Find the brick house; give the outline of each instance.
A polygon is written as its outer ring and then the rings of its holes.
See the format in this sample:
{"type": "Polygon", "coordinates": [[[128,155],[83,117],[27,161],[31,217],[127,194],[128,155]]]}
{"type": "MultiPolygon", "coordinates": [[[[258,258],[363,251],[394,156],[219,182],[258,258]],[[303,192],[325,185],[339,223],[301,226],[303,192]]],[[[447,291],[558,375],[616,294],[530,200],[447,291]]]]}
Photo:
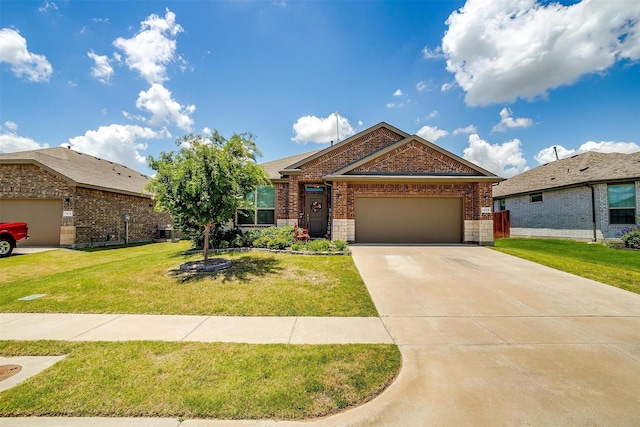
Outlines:
{"type": "Polygon", "coordinates": [[[122,165],[61,147],[20,152],[0,154],[0,221],[25,221],[29,223],[30,239],[26,244],[37,246],[85,247],[96,243],[111,244],[130,242],[151,241],[154,237],[156,229],[165,229],[173,223],[170,215],[154,211],[155,202],[145,188],[150,178],[122,165]],[[125,214],[130,220],[125,224],[125,214]]]}
{"type": "Polygon", "coordinates": [[[489,245],[493,243],[492,213],[492,184],[501,178],[415,135],[410,135],[383,122],[325,149],[262,164],[275,186],[261,188],[249,197],[255,197],[256,211],[248,215],[239,215],[237,223],[242,226],[269,225],[283,226],[295,224],[309,228],[312,237],[326,237],[360,243],[474,243],[489,245]]]}
{"type": "Polygon", "coordinates": [[[599,241],[619,238],[621,229],[638,223],[640,211],[640,152],[630,154],[587,152],[542,165],[499,183],[493,190],[495,211],[509,210],[511,237],[547,237],[599,241]]]}

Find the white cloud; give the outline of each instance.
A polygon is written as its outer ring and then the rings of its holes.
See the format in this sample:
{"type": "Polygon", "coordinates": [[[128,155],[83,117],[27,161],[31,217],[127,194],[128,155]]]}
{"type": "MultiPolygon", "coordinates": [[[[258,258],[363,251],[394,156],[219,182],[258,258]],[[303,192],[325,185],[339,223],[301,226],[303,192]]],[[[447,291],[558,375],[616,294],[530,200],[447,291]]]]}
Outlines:
{"type": "Polygon", "coordinates": [[[507,129],[517,128],[521,127],[524,128],[528,127],[532,125],[532,120],[528,118],[512,118],[512,111],[508,108],[504,107],[500,112],[501,122],[493,127],[493,131],[504,131],[507,129]]]}
{"type": "Polygon", "coordinates": [[[416,88],[419,92],[428,91],[430,90],[429,83],[425,81],[421,81],[416,84],[416,88]]]}
{"type": "Polygon", "coordinates": [[[336,112],[325,118],[313,116],[304,116],[299,118],[293,126],[294,136],[292,141],[304,144],[308,142],[321,143],[327,143],[331,141],[338,142],[338,140],[343,140],[353,135],[356,131],[348,120],[344,117],[337,115],[336,121],[336,112]]]}
{"type": "Polygon", "coordinates": [[[474,125],[468,125],[467,127],[463,128],[458,128],[453,131],[453,135],[464,134],[478,133],[477,132],[477,127],[474,125]]]}
{"type": "MultiPolygon", "coordinates": [[[[560,159],[589,151],[593,151],[605,153],[611,153],[615,152],[620,153],[632,153],[640,151],[640,145],[634,142],[625,142],[603,141],[597,143],[594,141],[588,141],[576,149],[568,149],[560,145],[555,146],[560,159]]],[[[551,146],[539,151],[533,158],[540,164],[548,163],[556,160],[556,155],[554,150],[554,146],[551,146]]]]}
{"type": "Polygon", "coordinates": [[[444,57],[442,50],[443,49],[439,46],[434,49],[430,49],[427,45],[422,51],[423,57],[426,59],[435,59],[444,57]]]}
{"type": "Polygon", "coordinates": [[[139,32],[133,37],[128,39],[118,38],[113,42],[114,46],[122,50],[126,57],[125,62],[130,68],[139,72],[150,84],[162,82],[167,80],[166,71],[166,65],[176,59],[176,42],[175,37],[183,30],[181,26],[175,22],[175,14],[166,8],[166,17],[162,18],[155,14],[150,15],[147,19],[141,22],[139,32]]]}
{"type": "Polygon", "coordinates": [[[136,107],[142,110],[150,112],[152,116],[148,123],[152,126],[175,123],[178,127],[188,132],[192,130],[194,122],[190,116],[196,109],[195,105],[182,106],[172,98],[172,93],[159,83],[154,83],[147,92],[141,91],[136,102],[136,107]]]}
{"type": "Polygon", "coordinates": [[[42,144],[30,138],[19,136],[17,134],[18,127],[16,123],[7,120],[0,128],[0,152],[6,153],[39,149],[44,148],[48,148],[48,144],[42,144]]]}
{"type": "Polygon", "coordinates": [[[111,124],[113,125],[99,127],[98,130],[89,130],[84,135],[71,138],[65,146],[69,146],[74,150],[91,155],[123,164],[134,169],[142,164],[146,163],[146,158],[139,153],[147,148],[147,144],[140,141],[165,138],[169,138],[172,136],[166,128],[159,131],[155,131],[149,128],[135,125],[125,125],[111,124]]]}
{"type": "Polygon", "coordinates": [[[423,126],[416,134],[421,137],[431,142],[435,142],[439,139],[449,134],[449,132],[445,130],[439,129],[437,127],[427,126],[423,126]]]}
{"type": "Polygon", "coordinates": [[[397,89],[393,94],[393,96],[394,96],[398,97],[403,95],[403,93],[401,89],[397,89]]]}
{"type": "Polygon", "coordinates": [[[471,134],[469,137],[469,147],[464,149],[464,159],[472,162],[500,176],[506,177],[510,177],[528,170],[525,159],[522,154],[521,145],[521,141],[517,139],[507,141],[502,144],[491,144],[483,140],[476,134],[471,134]]]}
{"type": "Polygon", "coordinates": [[[57,11],[58,10],[58,6],[54,3],[46,0],[45,1],[42,6],[38,8],[38,11],[42,13],[45,13],[51,10],[53,11],[57,11]]]}
{"type": "Polygon", "coordinates": [[[5,62],[11,64],[11,69],[17,77],[25,77],[27,80],[35,82],[48,82],[53,71],[53,68],[44,55],[35,54],[28,51],[26,39],[21,36],[18,31],[3,27],[0,31],[0,63],[5,62]]]}
{"type": "Polygon", "coordinates": [[[91,51],[87,53],[88,57],[95,61],[94,65],[91,69],[91,75],[99,81],[103,83],[108,83],[114,73],[113,67],[111,66],[109,58],[105,55],[98,55],[91,51]]]}
{"type": "Polygon", "coordinates": [[[441,89],[442,92],[445,92],[452,89],[456,86],[456,83],[454,82],[449,82],[451,83],[446,83],[442,84],[441,89]]]}
{"type": "Polygon", "coordinates": [[[446,22],[448,28],[442,39],[442,50],[447,60],[447,70],[455,75],[456,82],[466,93],[465,100],[468,105],[484,105],[501,102],[514,102],[517,98],[530,99],[546,95],[548,90],[575,82],[580,76],[590,73],[601,72],[612,66],[616,61],[640,59],[640,1],[584,1],[567,6],[552,2],[540,3],[536,0],[468,0],[462,8],[452,13],[446,22]]]}

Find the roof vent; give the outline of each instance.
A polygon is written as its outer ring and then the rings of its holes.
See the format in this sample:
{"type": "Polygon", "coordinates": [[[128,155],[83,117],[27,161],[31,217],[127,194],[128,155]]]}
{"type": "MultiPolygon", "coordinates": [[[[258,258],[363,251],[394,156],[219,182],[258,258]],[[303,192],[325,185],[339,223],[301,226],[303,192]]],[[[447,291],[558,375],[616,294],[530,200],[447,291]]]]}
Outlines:
{"type": "Polygon", "coordinates": [[[551,177],[551,180],[555,180],[556,178],[555,177],[551,177]]]}

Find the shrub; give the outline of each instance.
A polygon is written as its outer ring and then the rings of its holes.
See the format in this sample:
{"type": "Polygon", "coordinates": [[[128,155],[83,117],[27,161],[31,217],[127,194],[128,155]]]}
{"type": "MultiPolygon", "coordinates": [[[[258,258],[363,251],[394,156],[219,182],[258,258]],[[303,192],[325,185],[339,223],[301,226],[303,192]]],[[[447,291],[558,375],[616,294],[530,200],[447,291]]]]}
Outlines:
{"type": "Polygon", "coordinates": [[[621,239],[627,247],[640,249],[640,226],[633,226],[631,227],[626,227],[621,230],[621,239]]]}
{"type": "Polygon", "coordinates": [[[337,251],[343,251],[346,249],[347,243],[343,240],[335,240],[334,243],[334,245],[337,251]]]}
{"type": "Polygon", "coordinates": [[[283,227],[271,227],[260,229],[256,229],[252,232],[252,236],[257,236],[252,241],[252,246],[261,248],[280,249],[285,249],[294,244],[293,230],[293,226],[285,226],[283,227]]]}
{"type": "Polygon", "coordinates": [[[331,245],[330,241],[324,239],[320,239],[318,240],[313,240],[307,243],[307,250],[315,252],[322,252],[329,251],[331,246],[331,245]]]}
{"type": "Polygon", "coordinates": [[[295,251],[306,251],[306,243],[304,242],[296,241],[291,247],[292,250],[295,251]]]}

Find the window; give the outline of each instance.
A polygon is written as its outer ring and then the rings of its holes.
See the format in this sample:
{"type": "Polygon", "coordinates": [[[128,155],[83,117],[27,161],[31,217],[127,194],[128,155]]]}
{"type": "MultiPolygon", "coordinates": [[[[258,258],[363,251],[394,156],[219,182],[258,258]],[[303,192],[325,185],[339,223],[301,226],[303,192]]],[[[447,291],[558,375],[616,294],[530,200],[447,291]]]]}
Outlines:
{"type": "Polygon", "coordinates": [[[636,224],[636,213],[635,186],[632,182],[631,184],[622,184],[608,185],[609,224],[636,224]]]}
{"type": "Polygon", "coordinates": [[[237,211],[237,223],[240,225],[275,225],[275,187],[271,186],[260,186],[255,189],[257,190],[250,193],[246,196],[247,200],[253,205],[253,209],[242,209],[237,211]]]}
{"type": "Polygon", "coordinates": [[[530,202],[532,203],[541,202],[543,201],[543,198],[542,193],[537,193],[535,194],[531,194],[530,198],[530,202]]]}
{"type": "Polygon", "coordinates": [[[506,210],[506,199],[500,199],[499,202],[499,210],[502,211],[506,210]]]}

